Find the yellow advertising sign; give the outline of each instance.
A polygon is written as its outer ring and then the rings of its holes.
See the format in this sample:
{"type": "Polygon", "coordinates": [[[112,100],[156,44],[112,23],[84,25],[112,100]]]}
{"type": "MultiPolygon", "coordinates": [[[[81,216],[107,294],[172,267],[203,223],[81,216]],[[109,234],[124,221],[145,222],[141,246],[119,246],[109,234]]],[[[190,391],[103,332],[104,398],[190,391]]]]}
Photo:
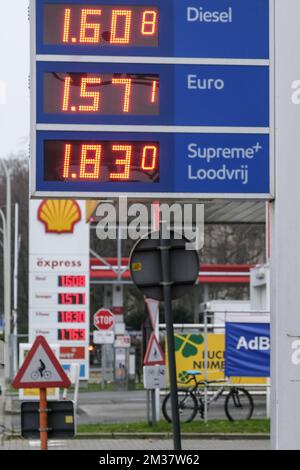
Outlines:
{"type": "MultiPolygon", "coordinates": [[[[205,346],[204,335],[200,334],[183,334],[177,333],[175,336],[175,347],[177,374],[178,382],[184,383],[190,378],[186,372],[188,370],[194,370],[202,372],[202,376],[198,376],[197,380],[204,379],[205,367],[205,346]]],[[[225,334],[207,334],[207,380],[212,381],[225,379],[224,373],[225,359],[225,334]]],[[[266,379],[254,378],[235,378],[231,377],[230,379],[231,383],[266,384],[266,379]]],[[[168,365],[167,344],[166,345],[166,361],[168,365]]]]}
{"type": "MultiPolygon", "coordinates": [[[[23,397],[26,398],[31,398],[29,399],[37,398],[39,399],[40,394],[40,390],[38,389],[24,389],[23,392],[23,397]]],[[[47,391],[47,398],[50,399],[55,399],[56,397],[56,389],[54,388],[48,388],[47,391]]]]}

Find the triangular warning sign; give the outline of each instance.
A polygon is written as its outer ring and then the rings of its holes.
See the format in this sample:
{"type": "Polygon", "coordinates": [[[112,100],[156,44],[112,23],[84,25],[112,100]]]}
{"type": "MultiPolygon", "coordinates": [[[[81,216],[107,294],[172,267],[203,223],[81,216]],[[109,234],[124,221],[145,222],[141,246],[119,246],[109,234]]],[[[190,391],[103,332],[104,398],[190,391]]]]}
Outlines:
{"type": "Polygon", "coordinates": [[[26,357],[12,384],[14,388],[18,389],[19,388],[43,388],[56,387],[67,388],[71,385],[69,380],[63,369],[46,340],[43,336],[38,336],[26,357]]]}
{"type": "Polygon", "coordinates": [[[144,359],[144,365],[165,365],[165,359],[163,351],[157,339],[154,334],[153,332],[150,338],[144,359]]]}
{"type": "Polygon", "coordinates": [[[159,301],[151,299],[145,299],[146,305],[147,305],[147,309],[149,314],[150,320],[153,330],[155,330],[158,319],[159,311],[159,301]]]}

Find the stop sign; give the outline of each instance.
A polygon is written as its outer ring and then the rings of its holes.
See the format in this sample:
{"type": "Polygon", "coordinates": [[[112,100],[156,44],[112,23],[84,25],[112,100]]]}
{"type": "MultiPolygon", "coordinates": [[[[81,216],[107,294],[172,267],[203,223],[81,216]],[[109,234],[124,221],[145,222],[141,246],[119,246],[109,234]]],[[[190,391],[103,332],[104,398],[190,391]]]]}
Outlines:
{"type": "Polygon", "coordinates": [[[94,326],[99,330],[108,330],[113,328],[114,324],[114,317],[113,313],[109,310],[104,308],[99,310],[94,314],[94,326]]]}

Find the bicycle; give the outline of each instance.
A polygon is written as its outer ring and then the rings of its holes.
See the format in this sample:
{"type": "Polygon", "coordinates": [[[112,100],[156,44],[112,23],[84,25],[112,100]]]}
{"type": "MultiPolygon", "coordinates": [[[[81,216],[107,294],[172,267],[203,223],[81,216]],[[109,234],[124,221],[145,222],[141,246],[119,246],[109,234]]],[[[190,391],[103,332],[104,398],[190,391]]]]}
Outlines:
{"type": "Polygon", "coordinates": [[[42,378],[45,379],[50,379],[52,375],[51,371],[47,370],[45,370],[42,374],[37,370],[35,371],[33,371],[31,375],[32,380],[38,380],[42,378]]]}
{"type": "MultiPolygon", "coordinates": [[[[191,388],[178,388],[178,403],[180,422],[191,422],[195,417],[198,410],[202,419],[204,418],[205,400],[205,387],[210,388],[214,388],[213,384],[220,382],[224,383],[224,380],[220,381],[197,381],[197,376],[202,375],[200,371],[186,371],[186,374],[191,378],[184,384],[188,384],[193,381],[195,385],[191,388]]],[[[233,386],[230,391],[226,396],[224,405],[227,418],[231,421],[239,419],[249,420],[252,416],[254,408],[254,402],[249,392],[244,388],[233,386]]],[[[164,417],[168,422],[172,422],[171,395],[169,392],[163,400],[162,409],[164,417]]],[[[217,389],[207,400],[208,408],[212,403],[217,401],[224,393],[226,389],[226,383],[217,389]]]]}

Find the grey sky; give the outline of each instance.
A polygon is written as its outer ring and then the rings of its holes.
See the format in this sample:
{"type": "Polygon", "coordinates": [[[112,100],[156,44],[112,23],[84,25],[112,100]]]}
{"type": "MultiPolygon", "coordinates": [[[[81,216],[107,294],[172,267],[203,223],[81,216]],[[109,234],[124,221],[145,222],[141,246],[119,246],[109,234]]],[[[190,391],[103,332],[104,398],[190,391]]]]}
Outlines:
{"type": "Polygon", "coordinates": [[[1,0],[0,35],[0,157],[6,156],[12,152],[17,152],[21,150],[28,151],[29,137],[29,95],[28,86],[29,64],[29,36],[28,7],[28,0],[10,0],[6,2],[1,0]]]}

